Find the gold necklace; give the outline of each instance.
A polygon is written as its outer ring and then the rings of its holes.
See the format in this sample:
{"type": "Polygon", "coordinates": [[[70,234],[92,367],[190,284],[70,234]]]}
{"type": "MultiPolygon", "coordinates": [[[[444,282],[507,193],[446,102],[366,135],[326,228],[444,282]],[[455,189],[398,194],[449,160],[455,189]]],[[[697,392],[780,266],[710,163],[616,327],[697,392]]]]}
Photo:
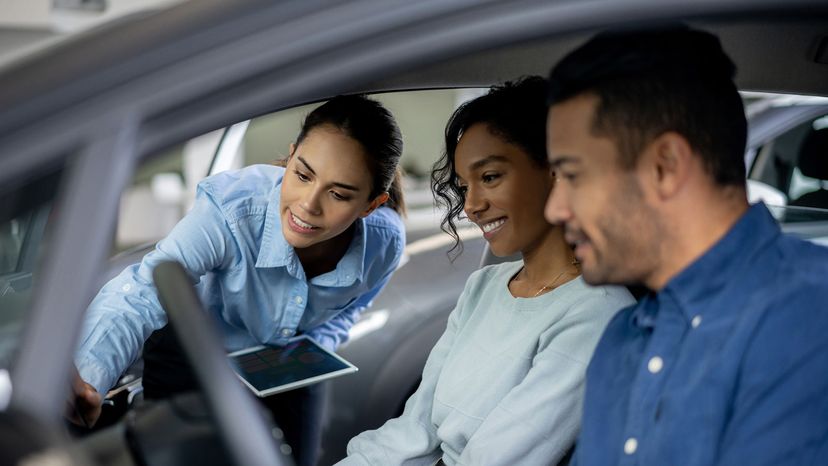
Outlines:
{"type": "MultiPolygon", "coordinates": [[[[554,288],[555,285],[558,281],[564,274],[569,271],[565,270],[560,272],[550,284],[542,286],[532,297],[533,298],[538,296],[546,290],[550,290],[554,288]]],[[[510,283],[514,281],[520,274],[520,273],[524,271],[525,267],[526,266],[522,266],[520,270],[514,275],[510,281],[510,283]]]]}

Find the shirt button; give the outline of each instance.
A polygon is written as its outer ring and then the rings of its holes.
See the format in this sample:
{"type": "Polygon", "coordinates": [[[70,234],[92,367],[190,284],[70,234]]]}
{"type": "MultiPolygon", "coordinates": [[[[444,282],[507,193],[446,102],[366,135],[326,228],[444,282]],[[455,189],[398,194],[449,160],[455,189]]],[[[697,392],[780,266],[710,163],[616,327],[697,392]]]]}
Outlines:
{"type": "Polygon", "coordinates": [[[122,286],[122,290],[125,292],[129,292],[131,289],[132,288],[130,284],[125,284],[122,286]]]}
{"type": "Polygon", "coordinates": [[[288,337],[292,335],[293,333],[293,331],[292,330],[288,328],[285,328],[281,330],[281,333],[283,337],[288,337]]]}
{"type": "Polygon", "coordinates": [[[648,363],[648,370],[653,374],[660,372],[663,367],[663,360],[659,356],[655,356],[650,359],[648,363]]]}
{"type": "Polygon", "coordinates": [[[631,455],[635,453],[637,449],[638,443],[636,438],[632,437],[631,437],[626,440],[626,441],[624,445],[624,451],[627,455],[631,455]]]}
{"type": "Polygon", "coordinates": [[[302,304],[303,300],[304,299],[300,296],[295,296],[294,301],[298,304],[302,304]]]}
{"type": "Polygon", "coordinates": [[[691,321],[691,325],[693,328],[697,328],[700,324],[702,321],[702,317],[699,315],[697,315],[693,317],[691,321]]]}

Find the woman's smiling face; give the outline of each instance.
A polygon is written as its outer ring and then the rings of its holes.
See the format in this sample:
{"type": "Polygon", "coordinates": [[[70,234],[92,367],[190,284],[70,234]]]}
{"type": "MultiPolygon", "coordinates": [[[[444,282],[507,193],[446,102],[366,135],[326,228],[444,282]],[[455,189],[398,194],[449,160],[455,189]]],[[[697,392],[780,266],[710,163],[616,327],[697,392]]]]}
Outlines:
{"type": "Polygon", "coordinates": [[[280,212],[282,232],[287,242],[295,248],[300,249],[319,244],[343,233],[359,218],[367,215],[376,207],[369,198],[372,188],[372,179],[361,144],[333,126],[323,125],[311,130],[298,146],[292,146],[281,189],[280,212]]]}
{"type": "Polygon", "coordinates": [[[542,241],[553,227],[545,221],[543,214],[545,202],[552,187],[552,181],[548,169],[535,162],[520,146],[508,142],[490,130],[489,125],[478,123],[469,127],[460,138],[455,153],[455,168],[459,184],[465,192],[464,210],[467,216],[482,229],[493,253],[498,256],[506,256],[527,250],[542,241]]]}

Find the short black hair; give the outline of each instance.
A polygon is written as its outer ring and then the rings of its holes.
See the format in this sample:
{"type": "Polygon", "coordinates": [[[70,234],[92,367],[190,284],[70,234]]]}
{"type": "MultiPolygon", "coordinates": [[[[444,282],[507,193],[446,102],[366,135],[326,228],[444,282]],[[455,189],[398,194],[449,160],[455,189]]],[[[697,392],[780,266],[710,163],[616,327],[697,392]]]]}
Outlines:
{"type": "Polygon", "coordinates": [[[477,123],[485,124],[492,134],[511,144],[518,146],[540,167],[548,166],[546,151],[546,135],[545,131],[547,110],[544,100],[547,85],[546,80],[538,76],[529,76],[493,87],[484,95],[463,104],[451,115],[445,130],[445,151],[434,165],[431,177],[431,187],[437,205],[446,208],[440,228],[454,238],[454,245],[449,251],[450,257],[455,258],[462,250],[455,222],[463,211],[465,200],[464,194],[458,183],[455,164],[455,154],[458,143],[463,133],[477,123]],[[451,254],[460,247],[456,255],[451,254]]]}
{"type": "Polygon", "coordinates": [[[674,131],[685,137],[693,149],[701,156],[706,170],[719,186],[745,185],[744,153],[747,135],[747,125],[742,101],[734,82],[736,66],[724,51],[717,37],[707,32],[691,29],[684,25],[671,26],[644,30],[611,31],[599,34],[561,60],[550,72],[547,104],[553,105],[582,94],[593,94],[599,98],[592,126],[592,134],[608,136],[615,141],[619,149],[621,167],[627,169],[634,167],[643,148],[656,137],[668,131],[674,131]]]}

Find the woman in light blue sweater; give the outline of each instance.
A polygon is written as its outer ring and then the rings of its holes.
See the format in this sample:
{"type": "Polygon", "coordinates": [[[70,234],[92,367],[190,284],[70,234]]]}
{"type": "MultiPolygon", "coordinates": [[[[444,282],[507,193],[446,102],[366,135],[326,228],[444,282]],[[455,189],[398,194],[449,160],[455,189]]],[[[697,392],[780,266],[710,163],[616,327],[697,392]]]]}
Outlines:
{"type": "Polygon", "coordinates": [[[545,159],[545,81],[532,76],[513,84],[508,83],[458,108],[446,128],[446,151],[432,175],[435,197],[449,209],[442,225],[459,243],[454,222],[462,211],[480,227],[494,255],[505,256],[520,252],[524,260],[486,267],[471,276],[450,318],[445,332],[434,347],[424,369],[421,385],[407,402],[403,415],[352,439],[342,465],[519,465],[556,465],[572,446],[579,428],[586,366],[605,325],[616,311],[634,301],[625,288],[587,286],[560,227],[547,224],[543,216],[544,203],[555,183],[545,159]]]}

